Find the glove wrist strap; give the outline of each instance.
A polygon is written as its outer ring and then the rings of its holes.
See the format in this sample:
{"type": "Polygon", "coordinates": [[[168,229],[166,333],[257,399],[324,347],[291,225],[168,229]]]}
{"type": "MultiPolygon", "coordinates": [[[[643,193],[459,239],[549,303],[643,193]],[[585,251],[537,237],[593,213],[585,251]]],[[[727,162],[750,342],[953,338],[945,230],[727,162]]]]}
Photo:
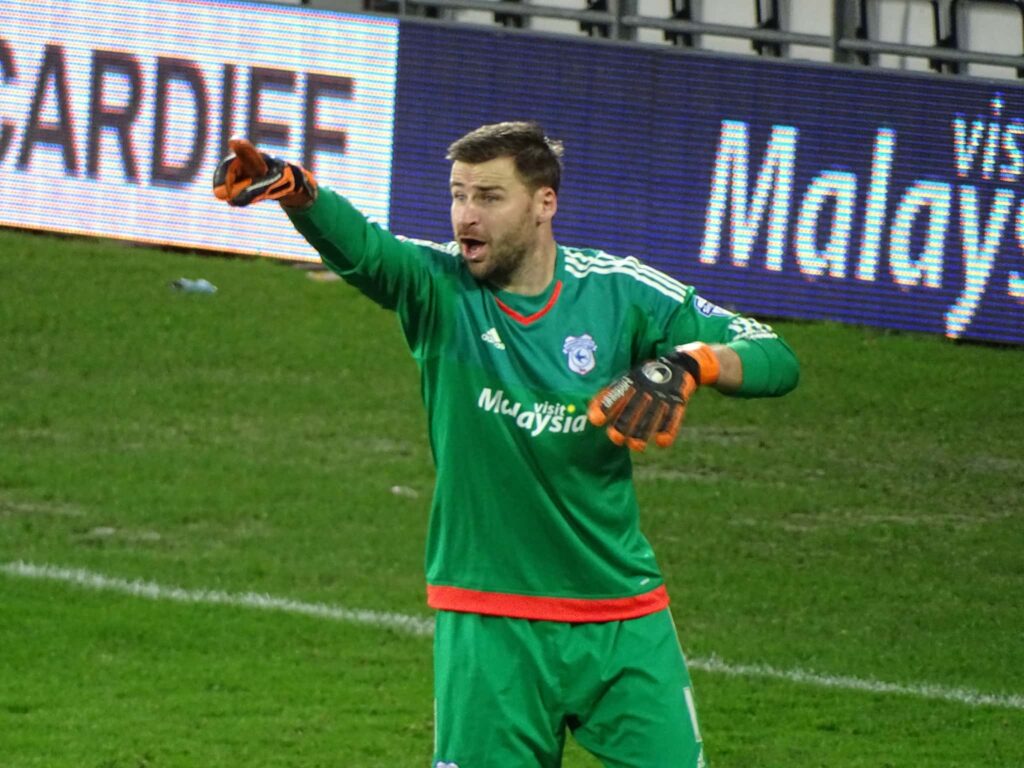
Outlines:
{"type": "Polygon", "coordinates": [[[701,342],[693,342],[678,346],[667,358],[685,369],[695,380],[700,385],[712,385],[718,380],[720,373],[720,366],[717,355],[708,344],[701,342]]]}

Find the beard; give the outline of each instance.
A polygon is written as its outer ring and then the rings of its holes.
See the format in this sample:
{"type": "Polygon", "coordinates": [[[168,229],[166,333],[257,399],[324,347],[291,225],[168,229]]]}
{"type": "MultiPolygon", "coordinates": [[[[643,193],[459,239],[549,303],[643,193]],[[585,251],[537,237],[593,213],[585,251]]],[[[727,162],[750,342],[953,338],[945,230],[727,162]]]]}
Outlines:
{"type": "Polygon", "coordinates": [[[476,279],[487,281],[499,288],[509,285],[527,260],[529,254],[536,248],[537,236],[531,216],[523,216],[519,227],[488,243],[488,253],[485,261],[477,262],[464,259],[467,268],[476,279]]]}
{"type": "Polygon", "coordinates": [[[514,276],[519,270],[527,257],[528,249],[527,245],[518,240],[512,241],[507,239],[491,244],[490,254],[484,263],[466,262],[469,271],[477,279],[487,281],[499,287],[503,287],[511,283],[514,276]]]}

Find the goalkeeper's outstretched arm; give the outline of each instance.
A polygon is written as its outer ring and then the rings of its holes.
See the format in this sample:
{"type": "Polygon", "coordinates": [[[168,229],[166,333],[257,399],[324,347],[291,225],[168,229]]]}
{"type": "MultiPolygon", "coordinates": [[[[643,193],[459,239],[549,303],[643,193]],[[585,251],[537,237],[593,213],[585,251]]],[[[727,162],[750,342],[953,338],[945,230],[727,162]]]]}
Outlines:
{"type": "Polygon", "coordinates": [[[422,330],[429,323],[436,273],[452,263],[450,255],[403,240],[370,221],[344,197],[325,186],[319,187],[313,174],[300,166],[263,153],[248,140],[239,138],[229,142],[232,153],[219,164],[213,177],[213,192],[217,198],[235,207],[242,207],[268,200],[278,201],[297,230],[321,256],[323,263],[379,305],[399,312],[411,345],[416,348],[422,330]]]}

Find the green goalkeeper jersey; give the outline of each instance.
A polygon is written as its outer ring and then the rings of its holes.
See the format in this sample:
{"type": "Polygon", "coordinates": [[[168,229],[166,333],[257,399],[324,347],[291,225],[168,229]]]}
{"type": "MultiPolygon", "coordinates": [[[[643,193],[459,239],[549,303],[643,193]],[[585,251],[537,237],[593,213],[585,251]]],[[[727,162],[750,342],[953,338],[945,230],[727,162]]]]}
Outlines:
{"type": "Polygon", "coordinates": [[[795,386],[799,368],[790,350],[767,325],[723,310],[696,295],[694,289],[632,258],[619,258],[599,251],[558,246],[554,280],[540,296],[514,295],[474,279],[464,266],[456,243],[436,244],[399,238],[366,220],[346,199],[323,187],[314,206],[288,215],[333,271],[377,303],[396,312],[419,370],[437,476],[426,546],[427,601],[435,608],[534,619],[580,622],[625,619],[661,610],[669,601],[650,545],[640,530],[629,449],[614,444],[586,418],[587,403],[597,390],[638,362],[690,341],[729,344],[743,360],[743,382],[737,396],[778,396],[795,386]]]}

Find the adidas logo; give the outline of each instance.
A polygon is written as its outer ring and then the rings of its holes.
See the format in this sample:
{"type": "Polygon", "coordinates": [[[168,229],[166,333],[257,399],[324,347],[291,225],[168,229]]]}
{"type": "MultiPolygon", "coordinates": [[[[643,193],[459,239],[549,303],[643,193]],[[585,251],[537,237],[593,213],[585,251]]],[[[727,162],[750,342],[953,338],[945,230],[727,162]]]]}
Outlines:
{"type": "Polygon", "coordinates": [[[504,350],[507,348],[501,339],[496,329],[492,327],[481,335],[482,340],[494,346],[500,350],[504,350]]]}

